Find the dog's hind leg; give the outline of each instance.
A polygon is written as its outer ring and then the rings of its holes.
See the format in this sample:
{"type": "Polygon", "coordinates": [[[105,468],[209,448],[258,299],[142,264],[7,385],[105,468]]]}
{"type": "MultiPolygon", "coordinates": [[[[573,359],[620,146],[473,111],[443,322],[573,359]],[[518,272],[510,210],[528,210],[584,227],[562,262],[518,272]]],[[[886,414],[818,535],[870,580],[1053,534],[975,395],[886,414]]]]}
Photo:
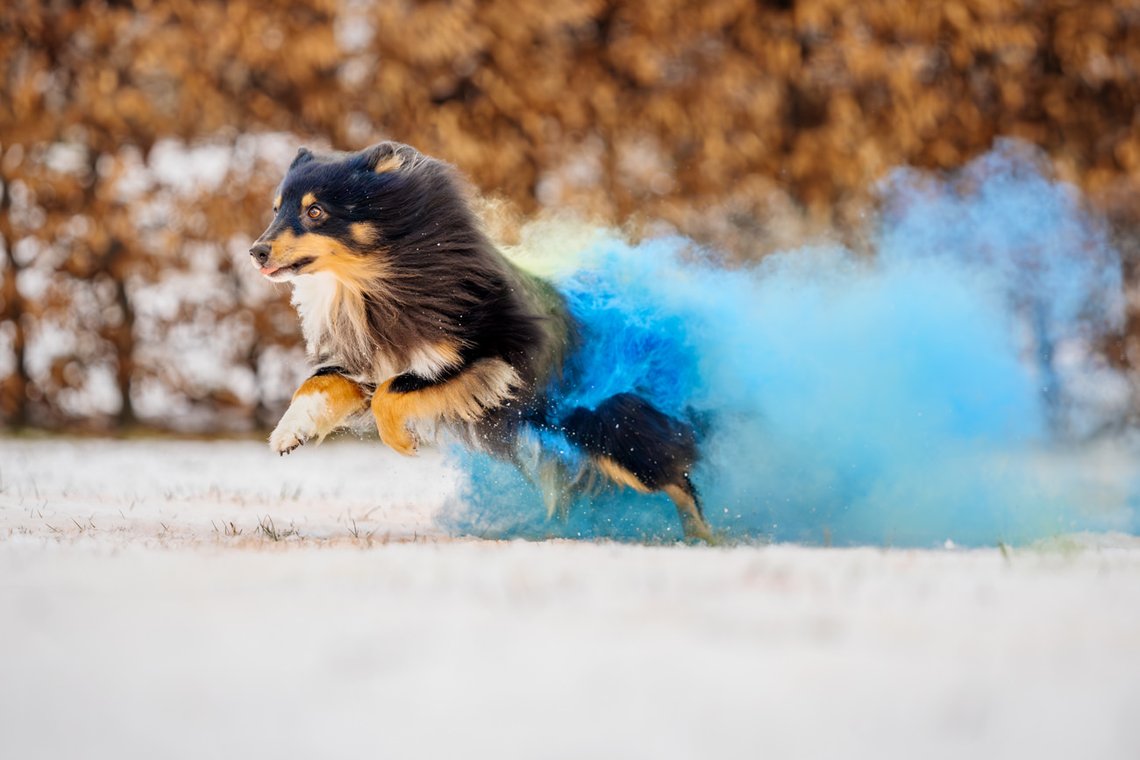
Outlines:
{"type": "Polygon", "coordinates": [[[698,538],[708,543],[713,543],[714,538],[710,527],[705,519],[699,496],[688,475],[684,474],[680,483],[673,483],[663,486],[662,490],[667,494],[674,503],[680,517],[685,535],[692,538],[698,538]]]}
{"type": "Polygon", "coordinates": [[[310,439],[315,438],[321,440],[331,432],[345,423],[348,418],[366,407],[367,392],[360,385],[335,371],[324,370],[318,372],[306,380],[296,392],[289,407],[270,436],[269,442],[271,449],[283,455],[290,452],[310,439]]]}
{"type": "Polygon", "coordinates": [[[577,406],[562,420],[561,426],[569,440],[589,453],[597,470],[614,482],[644,493],[662,491],[674,502],[686,537],[712,541],[714,535],[704,517],[699,498],[689,476],[698,456],[695,433],[690,426],[663,413],[635,394],[625,393],[608,398],[591,411],[577,406]]]}

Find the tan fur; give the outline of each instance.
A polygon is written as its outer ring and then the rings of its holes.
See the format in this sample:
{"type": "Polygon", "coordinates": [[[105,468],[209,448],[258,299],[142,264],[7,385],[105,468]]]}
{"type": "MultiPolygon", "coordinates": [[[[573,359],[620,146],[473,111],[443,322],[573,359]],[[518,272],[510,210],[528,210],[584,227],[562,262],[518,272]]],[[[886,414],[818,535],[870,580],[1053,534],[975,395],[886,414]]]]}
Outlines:
{"type": "Polygon", "coordinates": [[[367,222],[357,222],[350,225],[350,230],[353,240],[358,244],[367,246],[373,244],[376,240],[377,236],[377,232],[374,226],[367,222]]]}
{"type": "Polygon", "coordinates": [[[268,263],[278,266],[287,266],[300,257],[291,255],[296,238],[292,231],[286,230],[270,242],[270,258],[268,263]]]}
{"type": "MultiPolygon", "coordinates": [[[[313,267],[316,271],[327,271],[333,274],[340,283],[350,290],[357,293],[369,293],[383,297],[383,282],[387,269],[383,256],[364,256],[354,252],[335,239],[315,234],[302,235],[299,240],[313,238],[319,241],[318,245],[324,247],[313,267]]],[[[311,248],[305,255],[314,255],[311,248]]]]}
{"type": "Polygon", "coordinates": [[[381,174],[398,170],[403,164],[401,157],[396,153],[382,159],[378,162],[374,169],[377,174],[381,174]]]}
{"type": "Polygon", "coordinates": [[[448,341],[442,341],[435,343],[432,347],[433,351],[440,357],[448,367],[458,365],[462,361],[458,347],[454,342],[448,341]]]}
{"type": "Polygon", "coordinates": [[[410,455],[415,453],[416,443],[407,426],[410,421],[426,421],[474,422],[479,420],[485,411],[498,406],[511,398],[521,381],[515,369],[501,359],[485,358],[475,362],[455,378],[443,383],[407,393],[395,393],[390,390],[391,379],[379,387],[372,399],[371,406],[381,440],[399,453],[410,455]]]}
{"type": "Polygon", "coordinates": [[[363,255],[352,250],[335,238],[312,232],[296,235],[290,230],[285,230],[272,241],[270,262],[277,267],[287,267],[303,258],[313,258],[314,262],[304,269],[306,273],[325,271],[331,272],[344,285],[359,292],[375,288],[377,282],[383,279],[386,269],[383,257],[374,255],[363,255]]]}
{"type": "Polygon", "coordinates": [[[356,293],[375,292],[379,283],[384,279],[386,268],[383,257],[372,255],[362,255],[352,250],[335,238],[311,232],[298,236],[286,229],[272,243],[271,262],[280,267],[286,267],[304,258],[313,258],[314,262],[306,268],[305,273],[329,272],[345,287],[356,293]]]}
{"type": "Polygon", "coordinates": [[[433,344],[424,346],[411,352],[406,370],[425,378],[434,379],[447,370],[462,364],[462,360],[458,348],[452,341],[440,341],[433,344]]]}
{"type": "Polygon", "coordinates": [[[609,457],[595,457],[594,462],[599,471],[611,480],[620,485],[627,486],[640,493],[651,493],[650,489],[631,472],[609,457]]]}
{"type": "Polygon", "coordinates": [[[714,543],[714,538],[711,528],[701,515],[699,509],[693,496],[678,485],[671,484],[663,487],[662,489],[674,503],[682,523],[684,533],[687,538],[697,538],[709,543],[714,543]]]}
{"type": "Polygon", "coordinates": [[[323,393],[327,406],[327,414],[316,420],[318,428],[318,435],[321,440],[330,432],[343,424],[348,417],[364,409],[366,405],[366,393],[359,385],[341,375],[331,374],[310,377],[300,386],[293,396],[294,401],[299,397],[323,393]]]}
{"type": "Polygon", "coordinates": [[[303,211],[318,201],[313,193],[308,193],[303,196],[301,203],[301,210],[303,211]]]}
{"type": "Polygon", "coordinates": [[[273,207],[274,211],[280,208],[283,198],[279,193],[275,198],[273,202],[273,207]]]}

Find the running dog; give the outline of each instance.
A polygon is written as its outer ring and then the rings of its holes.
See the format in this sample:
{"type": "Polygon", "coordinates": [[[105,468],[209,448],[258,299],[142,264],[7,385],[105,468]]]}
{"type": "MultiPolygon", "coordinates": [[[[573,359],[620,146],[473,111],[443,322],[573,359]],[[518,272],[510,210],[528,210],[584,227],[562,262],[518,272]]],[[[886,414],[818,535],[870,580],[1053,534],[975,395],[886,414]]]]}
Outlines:
{"type": "Polygon", "coordinates": [[[520,432],[526,428],[556,430],[584,453],[589,467],[613,483],[643,492],[664,491],[675,504],[687,538],[710,540],[712,535],[689,475],[698,457],[697,434],[690,424],[665,414],[634,392],[619,393],[590,409],[577,407],[555,419],[551,397],[564,380],[562,367],[581,337],[562,297],[551,284],[516,267],[489,240],[471,207],[463,181],[451,166],[401,143],[385,142],[354,153],[315,153],[301,147],[275,194],[272,222],[250,249],[252,263],[269,281],[290,283],[313,369],[270,437],[270,447],[283,456],[310,440],[319,440],[370,410],[381,440],[397,452],[412,456],[419,446],[415,429],[447,427],[468,445],[516,462],[520,432]]]}

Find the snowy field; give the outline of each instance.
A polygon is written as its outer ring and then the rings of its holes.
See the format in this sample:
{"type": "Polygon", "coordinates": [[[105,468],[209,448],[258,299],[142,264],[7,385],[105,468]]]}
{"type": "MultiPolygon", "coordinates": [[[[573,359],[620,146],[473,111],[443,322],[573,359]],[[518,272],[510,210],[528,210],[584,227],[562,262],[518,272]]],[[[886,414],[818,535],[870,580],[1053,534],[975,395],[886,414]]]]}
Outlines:
{"type": "Polygon", "coordinates": [[[1083,536],[1034,547],[976,550],[821,549],[787,545],[722,548],[452,539],[434,527],[434,515],[455,493],[458,477],[436,454],[403,460],[371,443],[338,441],[279,460],[258,442],[0,440],[0,758],[413,757],[640,757],[1137,758],[1140,747],[1140,541],[1124,536],[1083,536]]]}

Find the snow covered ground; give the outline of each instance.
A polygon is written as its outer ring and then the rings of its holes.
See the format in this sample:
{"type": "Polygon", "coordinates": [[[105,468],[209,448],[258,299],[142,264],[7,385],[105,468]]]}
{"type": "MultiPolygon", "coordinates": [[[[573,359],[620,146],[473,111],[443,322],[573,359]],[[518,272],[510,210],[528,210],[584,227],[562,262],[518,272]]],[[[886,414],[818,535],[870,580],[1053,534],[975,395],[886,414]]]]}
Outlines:
{"type": "Polygon", "coordinates": [[[257,442],[0,440],[0,758],[407,757],[920,757],[1137,758],[1140,748],[1140,541],[1122,536],[1079,537],[1033,548],[933,551],[752,546],[724,548],[453,540],[434,527],[433,516],[454,495],[458,477],[436,454],[405,461],[371,443],[336,441],[280,460],[257,442]]]}

